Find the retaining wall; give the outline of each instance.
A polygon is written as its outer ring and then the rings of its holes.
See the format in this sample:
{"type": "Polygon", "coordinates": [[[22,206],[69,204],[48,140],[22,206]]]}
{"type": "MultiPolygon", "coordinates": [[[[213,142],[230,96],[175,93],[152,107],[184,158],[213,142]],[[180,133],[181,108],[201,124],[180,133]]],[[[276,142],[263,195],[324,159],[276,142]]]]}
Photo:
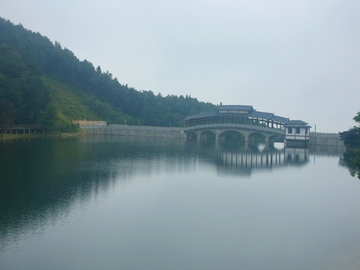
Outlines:
{"type": "Polygon", "coordinates": [[[310,134],[309,145],[314,145],[333,146],[344,146],[343,140],[342,142],[340,139],[340,137],[338,133],[315,133],[311,132],[310,134]]]}
{"type": "Polygon", "coordinates": [[[186,139],[185,134],[182,128],[158,127],[152,127],[119,125],[110,125],[106,126],[79,126],[85,131],[87,135],[102,135],[125,136],[151,137],[173,138],[186,139]]]}

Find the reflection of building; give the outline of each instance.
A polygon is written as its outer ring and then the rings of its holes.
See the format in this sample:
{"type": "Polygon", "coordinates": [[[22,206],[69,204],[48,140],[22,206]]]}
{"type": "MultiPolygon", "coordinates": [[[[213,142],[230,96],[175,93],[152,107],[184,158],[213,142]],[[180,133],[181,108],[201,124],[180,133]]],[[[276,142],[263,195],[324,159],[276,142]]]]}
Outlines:
{"type": "Polygon", "coordinates": [[[240,151],[236,152],[232,151],[216,151],[215,158],[215,162],[219,173],[223,174],[244,175],[250,176],[253,171],[261,171],[290,166],[302,166],[309,162],[309,150],[304,148],[286,148],[280,151],[272,150],[274,151],[258,152],[240,151]]]}
{"type": "Polygon", "coordinates": [[[309,161],[309,150],[306,148],[285,148],[284,151],[284,156],[287,164],[303,164],[309,161]]]}
{"type": "Polygon", "coordinates": [[[308,146],[310,132],[310,128],[311,128],[306,122],[299,120],[289,120],[285,125],[285,140],[286,146],[293,147],[304,147],[308,146]]]}

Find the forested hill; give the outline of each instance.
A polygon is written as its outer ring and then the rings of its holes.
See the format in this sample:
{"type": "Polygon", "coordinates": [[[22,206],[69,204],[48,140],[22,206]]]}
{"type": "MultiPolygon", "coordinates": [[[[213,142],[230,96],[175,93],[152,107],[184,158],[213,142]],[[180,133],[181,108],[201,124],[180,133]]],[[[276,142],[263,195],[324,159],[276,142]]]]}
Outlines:
{"type": "Polygon", "coordinates": [[[215,108],[214,104],[201,102],[189,96],[166,96],[156,95],[151,91],[139,91],[121,84],[108,72],[103,72],[100,67],[94,68],[93,64],[87,60],[81,61],[68,49],[62,48],[59,42],[52,43],[48,38],[28,30],[21,25],[15,25],[0,17],[0,125],[25,124],[45,124],[51,128],[68,126],[71,121],[85,118],[89,120],[104,120],[114,124],[146,125],[159,126],[183,126],[183,119],[188,115],[215,108]]]}

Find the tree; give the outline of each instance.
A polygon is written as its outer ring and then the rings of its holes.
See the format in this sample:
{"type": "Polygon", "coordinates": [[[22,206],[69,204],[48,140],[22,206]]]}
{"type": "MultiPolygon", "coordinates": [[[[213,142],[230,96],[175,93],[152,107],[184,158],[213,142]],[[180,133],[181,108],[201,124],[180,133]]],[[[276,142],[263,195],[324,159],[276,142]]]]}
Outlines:
{"type": "Polygon", "coordinates": [[[14,125],[15,117],[15,109],[13,103],[7,100],[1,99],[0,102],[0,124],[4,127],[11,126],[13,123],[14,125]]]}
{"type": "MultiPolygon", "coordinates": [[[[347,148],[360,148],[360,127],[358,127],[354,126],[354,127],[348,130],[349,131],[340,132],[340,139],[343,141],[347,148]]],[[[356,116],[353,119],[355,122],[359,124],[360,122],[360,112],[358,112],[356,116]]]]}
{"type": "MultiPolygon", "coordinates": [[[[343,156],[343,161],[345,165],[349,168],[350,173],[353,177],[354,176],[356,175],[360,180],[360,127],[358,127],[354,126],[354,127],[348,130],[349,131],[341,132],[339,133],[341,139],[344,143],[347,149],[343,156]]],[[[358,112],[356,116],[352,119],[357,123],[360,124],[360,112],[358,112]]]]}
{"type": "Polygon", "coordinates": [[[49,103],[51,104],[48,104],[42,118],[42,123],[48,131],[50,131],[54,129],[56,123],[57,117],[57,111],[55,106],[53,103],[49,103]]]}

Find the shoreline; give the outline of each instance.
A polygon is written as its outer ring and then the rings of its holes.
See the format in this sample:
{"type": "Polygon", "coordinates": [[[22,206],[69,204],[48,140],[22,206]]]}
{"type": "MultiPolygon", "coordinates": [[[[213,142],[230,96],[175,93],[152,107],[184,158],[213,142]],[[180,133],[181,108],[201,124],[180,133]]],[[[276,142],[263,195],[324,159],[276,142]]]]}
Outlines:
{"type": "Polygon", "coordinates": [[[0,142],[15,140],[20,139],[30,139],[34,138],[53,137],[59,137],[64,138],[77,137],[81,137],[86,136],[86,133],[84,132],[77,132],[75,133],[40,133],[36,134],[32,133],[20,134],[0,134],[0,142]]]}

